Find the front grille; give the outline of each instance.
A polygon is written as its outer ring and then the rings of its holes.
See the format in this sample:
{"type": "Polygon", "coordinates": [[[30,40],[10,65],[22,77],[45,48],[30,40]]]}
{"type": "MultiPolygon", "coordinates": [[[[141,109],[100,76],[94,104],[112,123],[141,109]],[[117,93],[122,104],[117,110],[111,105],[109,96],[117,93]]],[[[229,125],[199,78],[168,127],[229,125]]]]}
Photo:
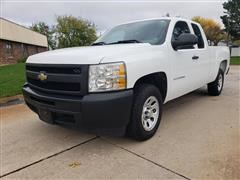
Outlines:
{"type": "Polygon", "coordinates": [[[29,83],[35,86],[46,89],[53,90],[70,91],[80,91],[80,84],[78,83],[70,83],[54,82],[41,82],[40,80],[36,80],[34,79],[28,78],[28,83],[29,83]]]}
{"type": "Polygon", "coordinates": [[[30,87],[34,89],[34,88],[38,90],[47,92],[60,94],[83,95],[87,93],[87,89],[88,85],[87,86],[88,76],[88,66],[86,65],[69,65],[39,64],[27,64],[26,67],[26,71],[27,81],[30,87]],[[39,75],[42,74],[46,75],[46,79],[44,79],[40,80],[39,75]]]}
{"type": "Polygon", "coordinates": [[[81,74],[81,68],[77,67],[73,68],[75,67],[71,68],[67,67],[57,67],[59,68],[53,67],[42,67],[34,66],[26,65],[26,70],[32,71],[35,72],[39,72],[43,71],[47,73],[62,74],[81,74]]]}

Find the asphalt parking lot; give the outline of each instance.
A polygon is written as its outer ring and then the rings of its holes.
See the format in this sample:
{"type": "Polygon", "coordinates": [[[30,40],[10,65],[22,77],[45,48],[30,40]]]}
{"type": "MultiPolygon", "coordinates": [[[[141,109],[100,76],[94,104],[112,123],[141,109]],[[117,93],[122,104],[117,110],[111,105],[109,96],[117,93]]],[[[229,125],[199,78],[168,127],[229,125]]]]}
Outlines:
{"type": "Polygon", "coordinates": [[[240,179],[240,95],[240,66],[232,66],[225,83],[224,89],[220,97],[207,96],[205,87],[204,87],[164,105],[163,118],[160,126],[155,136],[151,139],[145,142],[138,142],[122,137],[101,137],[56,126],[49,125],[39,120],[36,114],[32,113],[24,104],[14,105],[0,108],[1,130],[1,167],[0,174],[3,179],[60,179],[79,179],[92,178],[97,179],[104,178],[131,179],[135,178],[156,179],[240,179]]]}

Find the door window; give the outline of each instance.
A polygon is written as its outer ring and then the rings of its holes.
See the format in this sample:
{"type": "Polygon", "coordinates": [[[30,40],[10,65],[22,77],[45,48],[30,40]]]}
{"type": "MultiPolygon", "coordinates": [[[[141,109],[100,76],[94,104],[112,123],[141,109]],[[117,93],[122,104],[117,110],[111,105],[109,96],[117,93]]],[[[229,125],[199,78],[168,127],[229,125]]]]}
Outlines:
{"type": "MultiPolygon", "coordinates": [[[[188,24],[184,21],[178,21],[175,25],[174,30],[173,28],[172,41],[177,40],[180,35],[184,33],[190,33],[190,30],[188,24]]],[[[194,49],[194,46],[187,46],[183,48],[181,49],[194,49]]]]}
{"type": "Polygon", "coordinates": [[[190,30],[187,23],[183,21],[178,21],[180,22],[177,22],[175,26],[173,31],[172,40],[177,40],[177,39],[181,34],[186,33],[190,33],[190,30]]]}

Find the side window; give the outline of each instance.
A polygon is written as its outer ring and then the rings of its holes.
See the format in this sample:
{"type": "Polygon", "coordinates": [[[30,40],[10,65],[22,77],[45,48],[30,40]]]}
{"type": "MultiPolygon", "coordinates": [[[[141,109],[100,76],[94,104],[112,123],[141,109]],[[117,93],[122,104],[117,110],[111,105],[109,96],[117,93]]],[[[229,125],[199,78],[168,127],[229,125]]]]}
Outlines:
{"type": "Polygon", "coordinates": [[[191,24],[194,31],[194,33],[198,38],[198,48],[204,48],[204,43],[203,38],[201,32],[199,28],[196,24],[191,24]]]}
{"type": "Polygon", "coordinates": [[[183,21],[178,21],[175,25],[172,36],[172,40],[176,40],[182,33],[190,33],[190,30],[187,23],[183,21]]]}

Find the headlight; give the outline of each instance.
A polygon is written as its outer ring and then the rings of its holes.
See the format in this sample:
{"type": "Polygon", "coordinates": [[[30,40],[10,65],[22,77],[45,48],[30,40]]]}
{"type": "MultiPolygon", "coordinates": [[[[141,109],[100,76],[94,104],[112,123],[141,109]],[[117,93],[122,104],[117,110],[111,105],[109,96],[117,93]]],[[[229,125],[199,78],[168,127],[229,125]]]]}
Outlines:
{"type": "Polygon", "coordinates": [[[94,65],[90,65],[89,70],[89,92],[97,92],[106,91],[121,90],[126,88],[126,73],[125,64],[123,63],[112,63],[110,64],[104,64],[94,65]]]}

